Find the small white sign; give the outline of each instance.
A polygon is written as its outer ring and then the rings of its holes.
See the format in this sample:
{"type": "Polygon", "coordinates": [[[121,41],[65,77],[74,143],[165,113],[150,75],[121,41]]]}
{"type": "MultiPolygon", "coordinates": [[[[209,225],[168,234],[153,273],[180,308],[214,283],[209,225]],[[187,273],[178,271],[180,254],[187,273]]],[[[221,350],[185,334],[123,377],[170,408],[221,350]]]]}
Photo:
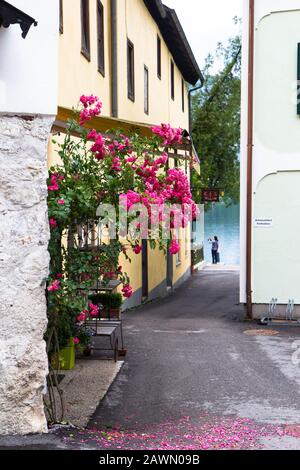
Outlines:
{"type": "Polygon", "coordinates": [[[254,221],[254,227],[261,228],[268,228],[273,226],[273,219],[271,218],[255,218],[254,221]]]}

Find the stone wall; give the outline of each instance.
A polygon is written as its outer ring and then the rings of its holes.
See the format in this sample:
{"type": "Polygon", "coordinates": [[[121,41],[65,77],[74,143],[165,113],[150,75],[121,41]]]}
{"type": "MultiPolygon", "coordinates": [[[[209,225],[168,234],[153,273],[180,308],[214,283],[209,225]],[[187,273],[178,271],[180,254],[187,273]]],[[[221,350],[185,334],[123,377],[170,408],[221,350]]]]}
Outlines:
{"type": "Polygon", "coordinates": [[[47,249],[49,234],[47,211],[47,145],[53,117],[25,117],[6,116],[0,114],[0,434],[22,434],[46,432],[47,428],[43,405],[43,395],[48,367],[45,344],[43,337],[47,322],[45,292],[45,281],[48,271],[49,257],[47,249]]]}

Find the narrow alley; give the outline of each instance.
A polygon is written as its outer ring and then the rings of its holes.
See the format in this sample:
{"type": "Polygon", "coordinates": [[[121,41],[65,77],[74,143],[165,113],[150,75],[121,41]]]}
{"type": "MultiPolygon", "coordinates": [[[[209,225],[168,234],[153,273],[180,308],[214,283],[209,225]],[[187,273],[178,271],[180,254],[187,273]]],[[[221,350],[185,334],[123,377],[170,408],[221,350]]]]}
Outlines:
{"type": "Polygon", "coordinates": [[[207,270],[199,273],[181,287],[174,295],[126,314],[125,326],[128,356],[119,375],[94,415],[87,431],[63,432],[64,443],[72,448],[123,449],[252,449],[300,448],[300,396],[299,392],[300,368],[292,363],[293,345],[299,334],[297,328],[281,328],[276,335],[267,327],[263,336],[249,334],[249,330],[262,330],[257,324],[243,322],[243,309],[238,303],[238,283],[239,273],[207,270]]]}

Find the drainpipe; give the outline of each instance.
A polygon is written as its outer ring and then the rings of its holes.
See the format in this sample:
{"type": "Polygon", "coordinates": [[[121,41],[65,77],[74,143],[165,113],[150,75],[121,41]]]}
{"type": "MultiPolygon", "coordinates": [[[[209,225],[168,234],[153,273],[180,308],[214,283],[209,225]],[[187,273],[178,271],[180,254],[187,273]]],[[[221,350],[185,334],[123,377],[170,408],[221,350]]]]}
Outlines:
{"type": "Polygon", "coordinates": [[[117,0],[111,0],[111,73],[112,77],[111,82],[111,116],[117,118],[118,116],[118,59],[117,52],[118,54],[117,48],[118,44],[117,37],[117,0]]]}
{"type": "Polygon", "coordinates": [[[255,0],[249,0],[249,41],[248,52],[249,56],[248,63],[248,122],[247,151],[247,218],[246,241],[246,288],[247,302],[246,306],[247,314],[247,319],[250,320],[253,318],[252,300],[252,205],[253,189],[252,185],[253,167],[253,110],[254,64],[254,35],[255,25],[254,21],[255,15],[254,16],[255,0]]]}
{"type": "Polygon", "coordinates": [[[193,88],[191,88],[188,92],[188,96],[189,114],[189,133],[191,137],[192,135],[192,123],[193,125],[192,118],[192,93],[199,90],[203,87],[204,81],[202,77],[201,79],[201,83],[197,86],[193,88]]]}

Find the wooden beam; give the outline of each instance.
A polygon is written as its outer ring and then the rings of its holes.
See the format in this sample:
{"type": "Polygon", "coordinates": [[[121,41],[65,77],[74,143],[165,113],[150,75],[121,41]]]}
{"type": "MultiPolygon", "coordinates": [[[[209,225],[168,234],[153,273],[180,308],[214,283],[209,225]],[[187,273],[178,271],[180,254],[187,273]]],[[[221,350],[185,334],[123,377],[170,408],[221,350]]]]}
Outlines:
{"type": "MultiPolygon", "coordinates": [[[[129,135],[135,132],[139,133],[143,137],[153,137],[153,134],[151,130],[151,125],[112,118],[111,117],[99,116],[100,117],[95,117],[88,121],[88,128],[93,129],[104,134],[111,139],[115,139],[114,129],[119,129],[123,131],[125,135],[129,135]]],[[[57,116],[51,131],[53,134],[58,133],[66,133],[68,120],[74,119],[74,115],[73,110],[66,108],[58,107],[58,111],[57,116]]],[[[180,160],[190,160],[195,153],[193,145],[189,139],[185,139],[183,143],[177,146],[177,150],[181,151],[188,152],[188,156],[177,154],[168,153],[169,157],[180,160]]],[[[79,132],[71,131],[74,137],[81,137],[79,132]]]]}

